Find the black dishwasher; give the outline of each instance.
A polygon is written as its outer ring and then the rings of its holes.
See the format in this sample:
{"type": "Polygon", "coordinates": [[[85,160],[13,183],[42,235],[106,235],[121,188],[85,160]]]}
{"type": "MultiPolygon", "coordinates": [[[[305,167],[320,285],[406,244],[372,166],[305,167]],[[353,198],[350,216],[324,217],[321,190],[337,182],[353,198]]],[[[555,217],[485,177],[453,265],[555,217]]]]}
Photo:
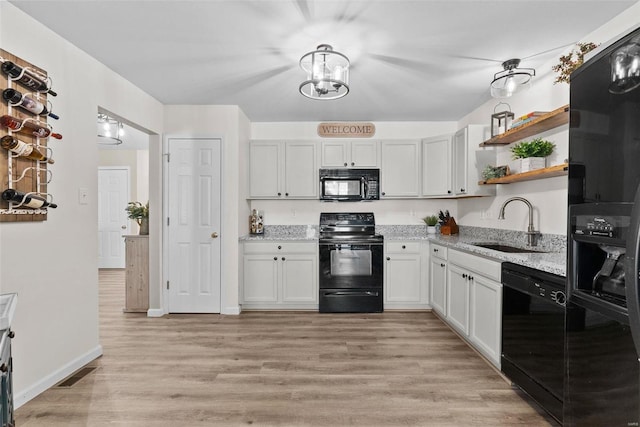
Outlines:
{"type": "Polygon", "coordinates": [[[502,314],[502,346],[501,367],[503,373],[558,421],[562,424],[564,359],[565,278],[535,269],[507,262],[503,262],[502,267],[503,301],[502,314]]]}

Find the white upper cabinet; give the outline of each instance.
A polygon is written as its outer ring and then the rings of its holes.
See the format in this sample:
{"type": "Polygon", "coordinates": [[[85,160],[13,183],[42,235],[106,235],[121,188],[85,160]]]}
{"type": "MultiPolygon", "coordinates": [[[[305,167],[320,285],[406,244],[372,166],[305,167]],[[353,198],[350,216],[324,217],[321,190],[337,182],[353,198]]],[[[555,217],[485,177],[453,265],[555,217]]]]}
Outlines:
{"type": "Polygon", "coordinates": [[[279,198],[282,194],[282,176],[281,172],[282,168],[281,164],[284,160],[282,153],[284,147],[281,142],[251,142],[249,151],[250,161],[250,175],[249,182],[250,188],[249,193],[251,198],[279,198]]]}
{"type": "Polygon", "coordinates": [[[285,185],[285,197],[296,198],[317,198],[319,185],[318,180],[319,178],[317,164],[317,151],[315,142],[285,142],[285,175],[284,179],[285,185]]]}
{"type": "Polygon", "coordinates": [[[482,172],[487,165],[496,166],[496,150],[492,147],[478,147],[485,140],[488,127],[483,125],[469,125],[455,133],[453,139],[453,163],[452,167],[453,185],[453,194],[458,197],[495,195],[495,188],[492,186],[482,186],[477,183],[482,180],[482,172]]]}
{"type": "Polygon", "coordinates": [[[451,183],[452,155],[452,139],[451,135],[443,135],[422,140],[422,195],[426,197],[436,196],[436,197],[453,195],[451,183]]]}
{"type": "Polygon", "coordinates": [[[250,198],[255,199],[318,198],[318,190],[317,144],[313,142],[305,142],[251,141],[249,150],[250,162],[249,192],[250,198]]]}
{"type": "Polygon", "coordinates": [[[399,198],[420,197],[420,178],[421,174],[420,161],[420,141],[414,140],[408,141],[382,141],[382,148],[381,185],[380,192],[381,197],[386,198],[398,197],[399,198]]]}
{"type": "Polygon", "coordinates": [[[346,141],[323,141],[321,143],[321,166],[324,168],[342,168],[346,167],[353,168],[375,168],[379,167],[378,158],[378,146],[377,141],[366,140],[346,141]]]}

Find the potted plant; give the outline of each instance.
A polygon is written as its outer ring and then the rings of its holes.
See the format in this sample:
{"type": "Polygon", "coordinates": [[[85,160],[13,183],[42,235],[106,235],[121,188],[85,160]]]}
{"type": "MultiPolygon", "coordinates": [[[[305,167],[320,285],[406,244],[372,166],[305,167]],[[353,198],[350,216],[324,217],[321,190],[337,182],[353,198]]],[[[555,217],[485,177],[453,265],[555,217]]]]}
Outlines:
{"type": "Polygon", "coordinates": [[[430,234],[435,234],[436,232],[436,225],[438,222],[438,217],[435,215],[431,215],[424,217],[423,220],[427,226],[427,233],[430,234]]]}
{"type": "Polygon", "coordinates": [[[138,223],[139,227],[139,235],[148,235],[149,231],[149,202],[144,206],[141,202],[135,201],[137,202],[129,202],[125,209],[127,213],[129,219],[133,219],[138,223]]]}
{"type": "Polygon", "coordinates": [[[540,169],[545,167],[545,157],[549,156],[554,151],[555,145],[551,142],[538,137],[530,141],[523,141],[511,147],[512,158],[517,161],[510,169],[517,173],[527,172],[531,170],[540,169]]]}

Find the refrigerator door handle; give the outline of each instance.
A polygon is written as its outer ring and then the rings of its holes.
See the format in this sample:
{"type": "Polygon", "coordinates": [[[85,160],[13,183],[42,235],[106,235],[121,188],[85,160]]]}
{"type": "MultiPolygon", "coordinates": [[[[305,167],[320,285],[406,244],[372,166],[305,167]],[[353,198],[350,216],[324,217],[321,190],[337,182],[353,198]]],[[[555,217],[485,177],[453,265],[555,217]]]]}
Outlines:
{"type": "Polygon", "coordinates": [[[631,213],[629,235],[627,235],[625,265],[624,269],[625,273],[625,290],[630,327],[632,336],[636,349],[636,354],[640,356],[640,279],[639,281],[640,268],[640,185],[636,191],[633,207],[631,213]]]}

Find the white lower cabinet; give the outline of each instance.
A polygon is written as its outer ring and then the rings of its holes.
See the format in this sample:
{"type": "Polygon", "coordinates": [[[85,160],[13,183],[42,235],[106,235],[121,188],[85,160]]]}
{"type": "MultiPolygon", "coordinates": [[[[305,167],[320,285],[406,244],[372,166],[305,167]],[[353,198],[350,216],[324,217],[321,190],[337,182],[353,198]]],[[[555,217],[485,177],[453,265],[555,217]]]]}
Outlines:
{"type": "Polygon", "coordinates": [[[421,250],[422,246],[420,242],[396,241],[385,243],[384,286],[384,309],[423,309],[427,307],[428,301],[428,283],[422,279],[422,255],[421,250]]]}
{"type": "Polygon", "coordinates": [[[430,244],[429,277],[430,301],[431,308],[443,317],[446,317],[447,312],[446,310],[447,276],[447,248],[436,244],[430,244]]]}
{"type": "Polygon", "coordinates": [[[471,326],[469,338],[480,352],[482,353],[498,367],[500,367],[501,347],[501,326],[502,304],[502,284],[476,274],[473,277],[471,289],[471,307],[470,320],[471,326]]]}
{"type": "Polygon", "coordinates": [[[313,242],[308,243],[279,241],[268,242],[244,242],[243,268],[242,307],[252,309],[318,309],[318,264],[317,243],[313,242]]]}
{"type": "Polygon", "coordinates": [[[502,287],[501,282],[501,263],[484,257],[432,244],[430,254],[430,286],[431,294],[430,303],[434,311],[477,350],[499,369],[500,365],[501,345],[502,287]]]}
{"type": "Polygon", "coordinates": [[[462,334],[468,337],[469,329],[469,298],[470,292],[469,277],[465,270],[456,265],[452,261],[449,265],[447,279],[447,318],[450,324],[462,334]]]}

